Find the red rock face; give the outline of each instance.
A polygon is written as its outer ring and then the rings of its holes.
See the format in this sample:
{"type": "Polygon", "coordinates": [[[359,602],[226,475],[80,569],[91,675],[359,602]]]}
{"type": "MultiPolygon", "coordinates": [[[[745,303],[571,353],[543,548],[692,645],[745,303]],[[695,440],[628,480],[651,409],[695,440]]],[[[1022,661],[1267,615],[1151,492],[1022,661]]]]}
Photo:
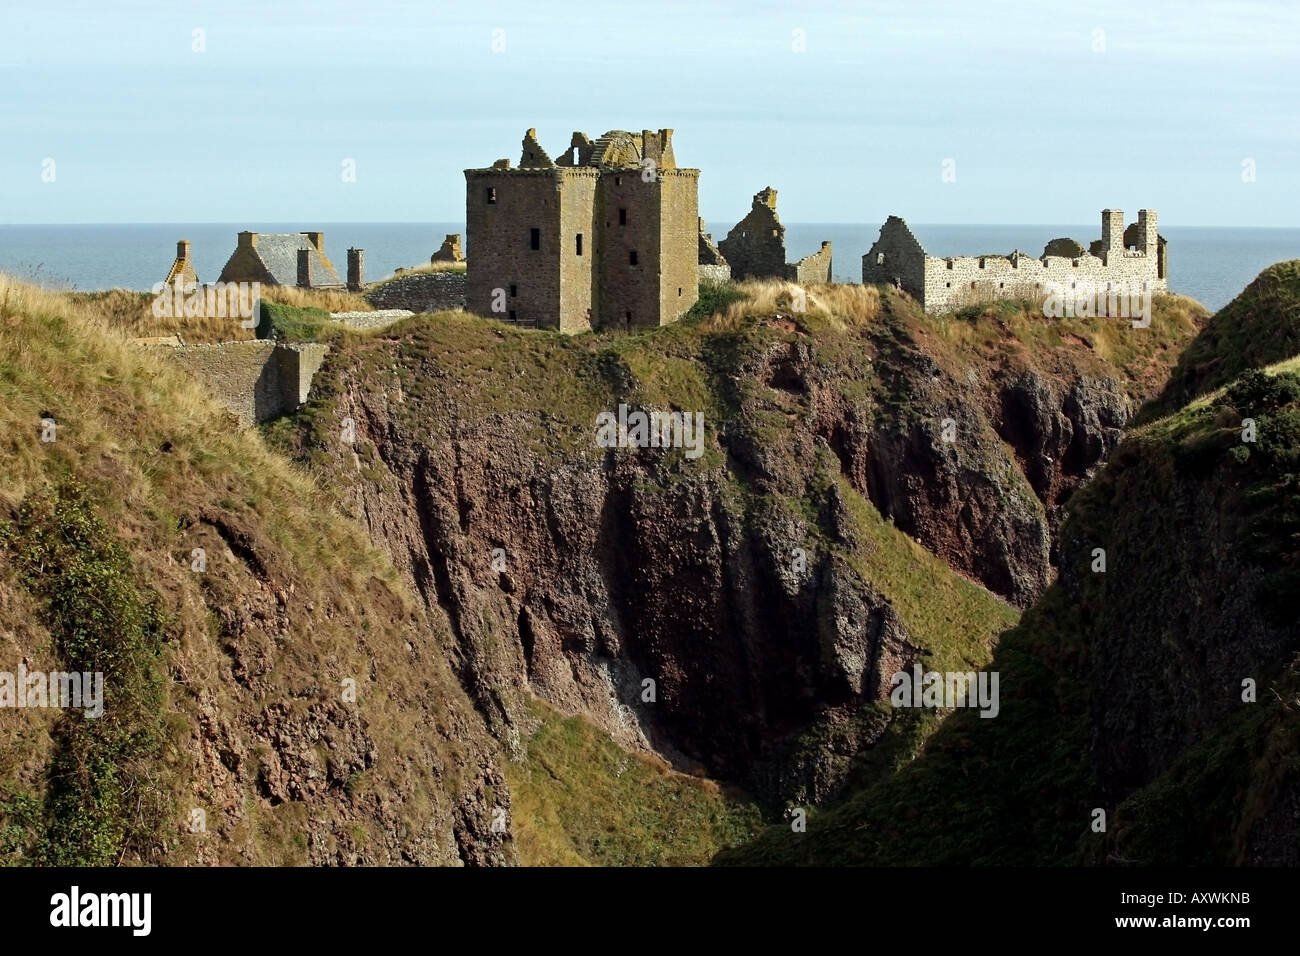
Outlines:
{"type": "MultiPolygon", "coordinates": [[[[677,766],[744,783],[775,799],[823,799],[841,783],[852,756],[878,739],[888,721],[868,706],[888,697],[889,676],[911,665],[929,638],[909,633],[888,594],[859,571],[862,549],[840,479],[952,568],[1015,606],[1026,606],[1047,585],[1060,504],[1116,442],[1131,398],[1114,369],[1103,375],[1087,348],[1076,347],[1051,374],[1025,369],[1004,356],[954,371],[949,354],[936,361],[906,322],[897,319],[831,342],[808,334],[798,317],[778,317],[735,350],[697,355],[721,411],[707,421],[711,454],[694,463],[651,449],[613,451],[595,447],[592,424],[567,420],[564,407],[490,409],[489,397],[508,377],[518,344],[485,334],[473,360],[492,367],[471,385],[460,384],[457,352],[438,345],[438,331],[398,333],[401,341],[375,342],[328,365],[320,387],[333,419],[353,417],[366,463],[352,451],[332,458],[345,499],[452,637],[446,653],[465,689],[500,740],[530,728],[524,700],[532,692],[566,712],[583,714],[625,746],[656,752],[677,766]],[[796,741],[813,731],[834,745],[809,747],[796,741]],[[387,367],[382,384],[366,377],[370,361],[387,367]],[[956,420],[956,441],[945,441],[944,419],[956,420]],[[794,548],[804,551],[803,569],[795,571],[794,548]]],[[[640,387],[629,366],[600,359],[607,409],[640,387]]],[[[554,374],[590,375],[587,365],[554,374]]]]}

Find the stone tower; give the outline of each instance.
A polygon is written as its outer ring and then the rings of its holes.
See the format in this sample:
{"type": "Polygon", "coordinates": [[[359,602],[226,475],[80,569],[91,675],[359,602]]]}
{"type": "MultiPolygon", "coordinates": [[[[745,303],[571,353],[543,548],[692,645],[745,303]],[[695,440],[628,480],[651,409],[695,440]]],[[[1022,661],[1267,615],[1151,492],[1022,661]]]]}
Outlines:
{"type": "Polygon", "coordinates": [[[503,159],[487,169],[466,169],[468,262],[466,307],[469,311],[525,325],[575,332],[597,327],[646,327],[673,322],[695,303],[698,292],[698,169],[678,169],[672,152],[672,130],[610,131],[594,141],[577,131],[565,153],[553,161],[530,128],[524,136],[518,168],[503,159]]]}

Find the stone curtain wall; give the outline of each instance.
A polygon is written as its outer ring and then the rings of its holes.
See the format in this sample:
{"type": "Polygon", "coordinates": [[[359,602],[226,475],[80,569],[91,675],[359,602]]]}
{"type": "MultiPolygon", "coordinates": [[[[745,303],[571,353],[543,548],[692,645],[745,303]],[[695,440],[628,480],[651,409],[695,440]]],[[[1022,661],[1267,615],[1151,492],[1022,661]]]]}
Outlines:
{"type": "Polygon", "coordinates": [[[402,309],[417,313],[464,310],[466,305],[467,273],[450,271],[416,273],[399,276],[367,289],[363,297],[377,309],[402,309]]]}
{"type": "Polygon", "coordinates": [[[1007,298],[1037,298],[1046,294],[1048,282],[1059,283],[1067,293],[1080,281],[1089,281],[1104,289],[1107,282],[1126,282],[1130,290],[1146,287],[1153,291],[1167,291],[1167,282],[1157,278],[1155,257],[1133,252],[1123,252],[1107,264],[1102,258],[1086,254],[1077,258],[1019,256],[1014,259],[999,256],[938,258],[926,257],[922,304],[926,312],[938,313],[976,302],[1007,298]]]}
{"type": "MultiPolygon", "coordinates": [[[[1006,298],[1035,299],[1047,294],[1049,283],[1058,283],[1067,293],[1083,281],[1094,283],[1103,292],[1107,283],[1125,283],[1130,290],[1145,288],[1158,293],[1168,289],[1155,253],[1117,249],[1107,259],[1088,253],[1075,257],[1015,255],[1011,256],[965,256],[945,258],[928,256],[903,219],[891,215],[882,227],[880,236],[863,259],[863,283],[896,283],[920,301],[928,313],[940,313],[974,303],[1006,298]]],[[[1140,212],[1142,236],[1154,248],[1155,212],[1140,212]]],[[[1110,226],[1111,241],[1120,241],[1116,223],[1122,223],[1122,213],[1112,211],[1110,226]]],[[[1059,239],[1052,248],[1063,248],[1059,239]]]]}
{"type": "Polygon", "coordinates": [[[787,266],[787,277],[792,281],[803,284],[814,283],[830,283],[832,272],[832,243],[828,241],[823,241],[818,252],[787,266]]]}
{"type": "Polygon", "coordinates": [[[170,346],[159,352],[184,366],[212,396],[227,405],[245,426],[296,411],[308,397],[312,378],[323,362],[328,346],[321,344],[288,344],[265,340],[254,340],[212,344],[170,346]]]}

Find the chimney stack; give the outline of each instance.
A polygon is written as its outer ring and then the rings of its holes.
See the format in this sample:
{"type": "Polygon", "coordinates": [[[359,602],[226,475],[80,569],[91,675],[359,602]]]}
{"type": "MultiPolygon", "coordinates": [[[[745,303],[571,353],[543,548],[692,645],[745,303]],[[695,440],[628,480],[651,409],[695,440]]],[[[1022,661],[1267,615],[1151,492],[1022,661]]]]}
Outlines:
{"type": "Polygon", "coordinates": [[[1123,257],[1124,249],[1123,235],[1124,231],[1124,219],[1122,210],[1114,209],[1104,209],[1102,213],[1102,257],[1105,261],[1109,262],[1111,256],[1123,257]]]}
{"type": "Polygon", "coordinates": [[[242,248],[257,248],[257,233],[248,231],[242,231],[238,233],[237,247],[242,248]]]}
{"type": "Polygon", "coordinates": [[[364,249],[350,248],[347,251],[347,286],[349,291],[360,292],[364,286],[364,249]]]}
{"type": "Polygon", "coordinates": [[[182,239],[177,242],[177,249],[176,258],[183,261],[188,261],[190,257],[191,241],[182,239]]]}
{"type": "Polygon", "coordinates": [[[318,253],[324,254],[323,236],[323,232],[315,231],[313,232],[305,232],[303,233],[318,253]]]}
{"type": "Polygon", "coordinates": [[[297,285],[301,288],[311,288],[312,284],[311,269],[311,252],[306,249],[299,249],[297,253],[297,285]]]}
{"type": "Polygon", "coordinates": [[[1156,256],[1158,243],[1157,214],[1154,210],[1143,209],[1138,212],[1138,251],[1151,256],[1156,256]]]}

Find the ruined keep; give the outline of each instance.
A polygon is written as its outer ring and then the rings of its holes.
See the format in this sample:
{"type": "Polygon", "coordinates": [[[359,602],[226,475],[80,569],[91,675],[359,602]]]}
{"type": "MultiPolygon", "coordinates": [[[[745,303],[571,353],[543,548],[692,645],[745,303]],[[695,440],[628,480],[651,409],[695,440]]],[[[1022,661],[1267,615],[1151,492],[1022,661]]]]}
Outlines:
{"type": "Polygon", "coordinates": [[[530,128],[524,136],[518,168],[503,158],[489,168],[465,170],[467,240],[474,254],[467,263],[466,303],[468,311],[524,325],[575,332],[598,327],[648,327],[674,322],[695,303],[698,295],[698,170],[677,168],[672,150],[672,129],[608,132],[594,141],[579,131],[572,135],[570,146],[558,160],[551,160],[530,128]]]}
{"type": "Polygon", "coordinates": [[[430,258],[430,263],[464,263],[466,259],[462,250],[460,234],[447,234],[441,246],[430,258]]]}
{"type": "Polygon", "coordinates": [[[890,283],[902,288],[919,301],[927,313],[938,313],[976,302],[1010,298],[1035,298],[1045,295],[1051,282],[1068,291],[1079,281],[1122,284],[1130,288],[1160,293],[1168,290],[1165,251],[1157,230],[1157,213],[1153,210],[1139,210],[1137,222],[1125,230],[1122,210],[1102,210],[1102,238],[1091,245],[1092,251],[1075,256],[1054,255],[1058,251],[1082,251],[1082,245],[1059,239],[1051,241],[1040,258],[1017,252],[1006,255],[938,257],[928,255],[902,218],[891,215],[882,226],[879,237],[863,258],[862,275],[864,283],[890,283]]]}
{"type": "Polygon", "coordinates": [[[262,234],[242,230],[238,235],[237,248],[225,265],[219,278],[219,282],[258,282],[264,285],[296,286],[306,288],[342,288],[344,284],[325,253],[323,233],[318,231],[286,234],[262,234]]]}
{"type": "Polygon", "coordinates": [[[777,191],[769,186],[754,195],[750,211],[717,246],[730,267],[731,277],[736,280],[774,278],[806,283],[831,281],[832,247],[829,241],[823,241],[819,251],[794,263],[786,263],[785,230],[776,211],[777,191]]]}

